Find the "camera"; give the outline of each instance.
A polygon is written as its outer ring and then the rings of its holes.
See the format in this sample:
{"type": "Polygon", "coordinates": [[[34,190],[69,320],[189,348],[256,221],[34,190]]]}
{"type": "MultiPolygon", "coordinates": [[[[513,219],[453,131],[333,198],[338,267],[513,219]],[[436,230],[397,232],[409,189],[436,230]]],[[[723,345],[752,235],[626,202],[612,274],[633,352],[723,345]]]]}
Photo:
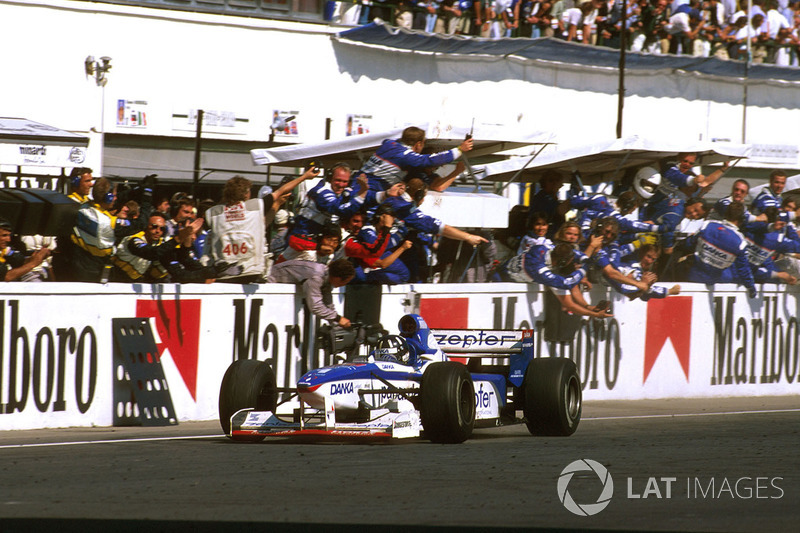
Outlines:
{"type": "Polygon", "coordinates": [[[593,236],[603,236],[604,232],[605,226],[602,220],[597,220],[592,229],[591,234],[593,236]]]}

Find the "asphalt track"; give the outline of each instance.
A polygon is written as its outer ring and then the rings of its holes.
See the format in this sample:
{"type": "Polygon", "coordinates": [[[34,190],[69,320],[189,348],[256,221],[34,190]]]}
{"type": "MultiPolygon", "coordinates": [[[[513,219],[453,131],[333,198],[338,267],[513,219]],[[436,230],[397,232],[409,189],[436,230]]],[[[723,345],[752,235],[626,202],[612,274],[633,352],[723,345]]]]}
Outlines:
{"type": "MultiPolygon", "coordinates": [[[[294,443],[276,439],[257,444],[236,444],[221,436],[217,423],[185,423],[167,428],[95,428],[0,432],[0,531],[213,531],[239,529],[250,531],[463,531],[565,529],[672,531],[796,531],[800,520],[800,396],[787,397],[586,403],[580,429],[570,438],[534,438],[521,426],[477,430],[473,438],[462,445],[435,445],[420,439],[391,443],[294,443]],[[604,465],[614,483],[607,506],[592,516],[579,516],[567,510],[558,493],[559,477],[568,464],[587,458],[604,465]]],[[[564,496],[577,509],[597,510],[605,484],[591,469],[562,478],[564,496]]]]}

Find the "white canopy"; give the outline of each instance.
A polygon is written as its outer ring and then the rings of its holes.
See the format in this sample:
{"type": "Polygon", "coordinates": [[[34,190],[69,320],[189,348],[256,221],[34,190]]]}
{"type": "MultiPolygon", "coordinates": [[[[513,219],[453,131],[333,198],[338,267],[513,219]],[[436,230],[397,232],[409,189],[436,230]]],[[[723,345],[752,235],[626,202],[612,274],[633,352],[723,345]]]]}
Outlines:
{"type": "MultiPolygon", "coordinates": [[[[255,149],[250,151],[255,165],[281,164],[285,166],[303,166],[313,160],[323,167],[338,162],[357,163],[356,167],[372,155],[385,139],[399,139],[404,127],[387,131],[352,136],[341,139],[264,149],[255,149]]],[[[523,132],[512,128],[486,124],[458,126],[438,122],[419,126],[426,130],[427,143],[443,150],[457,146],[471,130],[475,147],[468,153],[469,159],[535,144],[547,143],[552,138],[552,134],[540,131],[532,132],[523,132]]]]}
{"type": "Polygon", "coordinates": [[[738,144],[667,141],[641,138],[637,136],[630,137],[559,149],[544,152],[536,157],[518,157],[485,165],[481,169],[480,179],[496,181],[517,181],[530,182],[537,181],[543,170],[553,170],[570,174],[575,171],[579,172],[584,183],[591,184],[620,179],[625,170],[649,165],[657,167],[662,159],[674,158],[679,153],[693,152],[698,154],[697,165],[707,165],[734,159],[747,158],[750,153],[750,146],[738,144]]]}

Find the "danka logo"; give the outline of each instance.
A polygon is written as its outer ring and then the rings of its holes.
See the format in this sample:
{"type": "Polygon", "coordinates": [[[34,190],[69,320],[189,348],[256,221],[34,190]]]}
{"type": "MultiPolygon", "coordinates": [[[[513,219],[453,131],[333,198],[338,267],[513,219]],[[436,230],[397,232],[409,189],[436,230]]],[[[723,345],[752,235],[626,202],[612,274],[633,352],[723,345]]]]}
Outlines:
{"type": "Polygon", "coordinates": [[[331,395],[353,394],[354,390],[354,387],[352,382],[348,383],[335,383],[331,385],[331,395]]]}

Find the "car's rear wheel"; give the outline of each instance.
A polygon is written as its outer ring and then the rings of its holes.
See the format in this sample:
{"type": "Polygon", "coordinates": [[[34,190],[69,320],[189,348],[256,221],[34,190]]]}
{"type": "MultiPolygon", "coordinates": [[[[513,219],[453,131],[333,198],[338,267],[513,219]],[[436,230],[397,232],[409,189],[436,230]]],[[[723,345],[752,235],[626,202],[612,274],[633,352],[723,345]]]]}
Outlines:
{"type": "Polygon", "coordinates": [[[460,443],[471,437],[475,420],[475,397],[474,388],[470,373],[465,365],[455,362],[437,362],[429,364],[423,373],[420,389],[420,416],[426,438],[436,443],[460,443]]]}
{"type": "MultiPolygon", "coordinates": [[[[258,411],[274,411],[277,405],[278,395],[275,375],[273,370],[267,363],[251,359],[242,359],[232,363],[227,370],[222,381],[219,398],[219,417],[221,426],[226,435],[230,436],[231,430],[231,416],[240,409],[252,408],[258,411]]],[[[256,442],[263,440],[264,436],[237,436],[232,438],[237,441],[256,442]]]]}
{"type": "Polygon", "coordinates": [[[561,436],[568,436],[574,433],[580,421],[582,406],[582,392],[580,379],[574,362],[566,358],[548,358],[535,358],[528,367],[524,381],[524,412],[528,429],[532,435],[561,436]]]}

